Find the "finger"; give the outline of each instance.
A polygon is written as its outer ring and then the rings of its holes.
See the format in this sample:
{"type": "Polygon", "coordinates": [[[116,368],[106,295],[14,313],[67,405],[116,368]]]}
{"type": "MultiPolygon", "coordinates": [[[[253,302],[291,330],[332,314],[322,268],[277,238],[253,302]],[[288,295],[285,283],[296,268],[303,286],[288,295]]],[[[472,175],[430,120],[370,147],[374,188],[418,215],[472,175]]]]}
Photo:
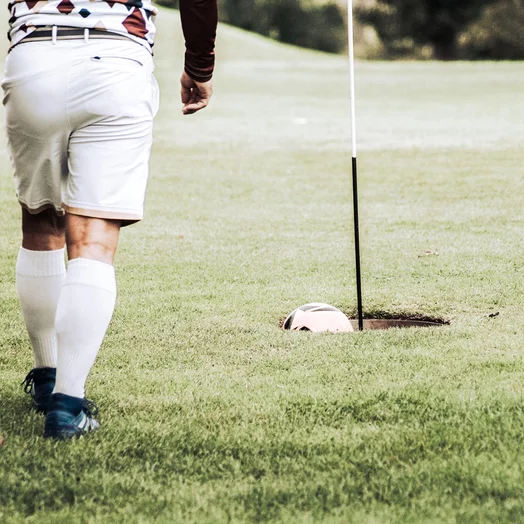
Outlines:
{"type": "Polygon", "coordinates": [[[192,89],[191,95],[187,101],[184,105],[186,106],[191,105],[193,105],[199,102],[200,100],[199,96],[198,98],[198,93],[193,90],[192,89]]]}
{"type": "Polygon", "coordinates": [[[184,115],[193,114],[198,111],[205,108],[208,104],[208,100],[206,99],[200,99],[202,100],[194,101],[192,102],[184,105],[183,109],[183,113],[184,115]]]}
{"type": "Polygon", "coordinates": [[[198,104],[191,104],[186,106],[185,106],[182,111],[183,115],[190,115],[195,113],[201,109],[204,108],[198,104]]]}
{"type": "Polygon", "coordinates": [[[191,98],[191,89],[190,89],[183,86],[181,88],[180,94],[181,92],[181,100],[183,104],[186,104],[190,102],[191,98]]]}

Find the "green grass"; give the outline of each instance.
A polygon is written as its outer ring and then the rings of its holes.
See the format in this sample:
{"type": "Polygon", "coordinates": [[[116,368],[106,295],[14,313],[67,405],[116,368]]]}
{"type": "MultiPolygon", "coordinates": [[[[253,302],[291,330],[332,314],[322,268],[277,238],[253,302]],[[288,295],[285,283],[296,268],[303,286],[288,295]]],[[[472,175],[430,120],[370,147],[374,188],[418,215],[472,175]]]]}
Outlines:
{"type": "Polygon", "coordinates": [[[420,523],[519,522],[524,520],[524,334],[522,327],[524,296],[522,121],[524,71],[519,63],[358,63],[357,78],[364,304],[367,315],[421,315],[448,319],[452,324],[442,328],[327,335],[281,332],[278,322],[295,307],[310,301],[326,301],[355,315],[350,176],[348,77],[345,59],[286,47],[227,27],[221,27],[215,97],[209,110],[189,118],[180,116],[177,81],[181,67],[182,42],[175,13],[161,11],[156,72],[164,92],[157,125],[145,222],[123,231],[117,263],[119,295],[115,316],[88,385],[88,393],[100,406],[102,430],[77,442],[57,443],[42,440],[43,419],[33,413],[19,386],[32,361],[14,290],[14,263],[21,235],[6,150],[0,151],[0,216],[3,226],[0,242],[0,433],[6,441],[0,452],[0,522],[101,522],[106,523],[235,522],[420,523]]]}

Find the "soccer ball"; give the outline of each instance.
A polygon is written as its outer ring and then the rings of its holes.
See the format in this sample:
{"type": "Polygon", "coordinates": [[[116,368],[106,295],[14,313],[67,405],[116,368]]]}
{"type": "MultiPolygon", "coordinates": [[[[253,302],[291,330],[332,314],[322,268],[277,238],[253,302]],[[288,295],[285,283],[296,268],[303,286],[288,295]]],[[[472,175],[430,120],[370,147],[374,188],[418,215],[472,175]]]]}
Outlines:
{"type": "Polygon", "coordinates": [[[305,330],[313,332],[352,332],[354,330],[347,316],[340,310],[330,305],[322,303],[310,303],[299,307],[289,314],[285,320],[283,325],[283,329],[288,330],[305,330]]]}

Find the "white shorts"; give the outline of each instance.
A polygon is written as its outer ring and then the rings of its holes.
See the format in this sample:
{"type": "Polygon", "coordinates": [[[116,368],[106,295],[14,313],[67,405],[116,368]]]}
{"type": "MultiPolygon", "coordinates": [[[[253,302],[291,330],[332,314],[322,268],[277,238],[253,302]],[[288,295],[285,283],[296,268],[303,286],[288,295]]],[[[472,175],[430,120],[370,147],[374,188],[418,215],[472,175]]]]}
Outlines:
{"type": "Polygon", "coordinates": [[[3,84],[6,126],[18,199],[23,207],[33,214],[51,206],[59,214],[66,212],[83,216],[123,220],[124,225],[142,219],[152,138],[152,122],[158,108],[158,86],[153,74],[154,67],[152,57],[147,49],[132,41],[94,39],[86,42],[82,40],[65,40],[21,43],[8,54],[3,84]]]}

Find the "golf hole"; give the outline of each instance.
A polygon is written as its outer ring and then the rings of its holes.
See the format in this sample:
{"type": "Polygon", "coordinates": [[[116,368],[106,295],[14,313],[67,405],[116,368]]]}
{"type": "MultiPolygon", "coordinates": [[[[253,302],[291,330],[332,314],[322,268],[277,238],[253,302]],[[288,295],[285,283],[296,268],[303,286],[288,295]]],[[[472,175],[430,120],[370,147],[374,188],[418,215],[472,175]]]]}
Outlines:
{"type": "MultiPolygon", "coordinates": [[[[331,305],[323,303],[308,303],[292,311],[280,324],[283,330],[321,332],[336,332],[340,333],[359,331],[359,323],[353,312],[347,313],[331,305]]],[[[428,317],[418,314],[405,315],[400,317],[392,315],[386,312],[381,311],[375,313],[377,318],[368,317],[363,319],[363,330],[381,330],[405,328],[433,328],[448,325],[449,322],[441,318],[428,317]]]]}
{"type": "MultiPolygon", "coordinates": [[[[440,327],[445,325],[449,325],[449,322],[441,319],[424,319],[424,320],[409,318],[372,318],[363,320],[363,330],[385,330],[395,328],[412,328],[416,327],[421,328],[431,328],[440,327]]],[[[358,320],[351,319],[350,321],[355,331],[358,331],[358,320]]]]}

